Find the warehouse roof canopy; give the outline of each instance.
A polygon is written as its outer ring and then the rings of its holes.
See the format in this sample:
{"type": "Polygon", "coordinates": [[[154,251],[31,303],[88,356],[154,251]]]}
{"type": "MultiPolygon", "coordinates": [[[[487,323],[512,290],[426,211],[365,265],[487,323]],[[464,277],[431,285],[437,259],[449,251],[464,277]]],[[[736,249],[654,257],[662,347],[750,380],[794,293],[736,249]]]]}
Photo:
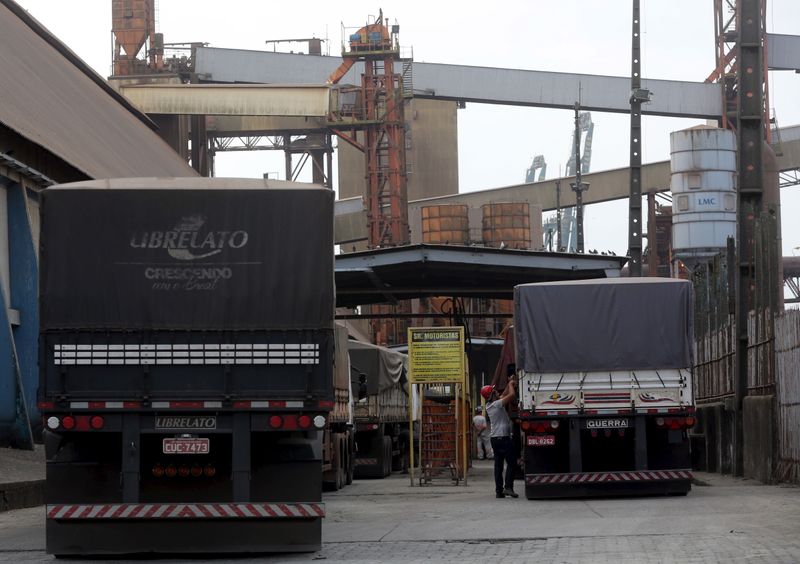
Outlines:
{"type": "Polygon", "coordinates": [[[0,123],[50,152],[91,178],[146,176],[195,176],[194,171],[155,133],[153,123],[137,110],[43,26],[12,0],[0,0],[0,96],[0,123]]]}

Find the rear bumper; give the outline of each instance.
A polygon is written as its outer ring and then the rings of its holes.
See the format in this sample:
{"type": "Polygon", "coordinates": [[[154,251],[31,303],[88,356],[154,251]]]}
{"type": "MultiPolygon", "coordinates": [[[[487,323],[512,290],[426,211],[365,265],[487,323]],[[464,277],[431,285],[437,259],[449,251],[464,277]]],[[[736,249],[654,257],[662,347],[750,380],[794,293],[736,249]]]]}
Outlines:
{"type": "Polygon", "coordinates": [[[568,473],[552,474],[526,474],[525,479],[526,498],[531,499],[566,497],[608,496],[619,495],[652,495],[656,494],[673,495],[683,495],[690,491],[692,475],[691,470],[662,470],[568,473]]]}
{"type": "Polygon", "coordinates": [[[320,550],[321,522],[325,514],[324,503],[203,503],[199,504],[137,504],[47,505],[47,552],[56,555],[90,555],[228,553],[310,552],[320,550]]]}

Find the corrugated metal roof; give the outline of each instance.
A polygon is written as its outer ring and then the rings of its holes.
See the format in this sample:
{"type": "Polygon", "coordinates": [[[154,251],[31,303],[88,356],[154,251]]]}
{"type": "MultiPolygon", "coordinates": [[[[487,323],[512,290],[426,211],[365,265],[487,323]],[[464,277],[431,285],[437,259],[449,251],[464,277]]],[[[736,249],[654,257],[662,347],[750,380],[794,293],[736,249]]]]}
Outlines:
{"type": "Polygon", "coordinates": [[[49,151],[92,178],[147,176],[193,176],[197,174],[148,126],[149,120],[132,107],[62,43],[12,0],[0,0],[0,86],[0,122],[16,132],[49,151]]]}

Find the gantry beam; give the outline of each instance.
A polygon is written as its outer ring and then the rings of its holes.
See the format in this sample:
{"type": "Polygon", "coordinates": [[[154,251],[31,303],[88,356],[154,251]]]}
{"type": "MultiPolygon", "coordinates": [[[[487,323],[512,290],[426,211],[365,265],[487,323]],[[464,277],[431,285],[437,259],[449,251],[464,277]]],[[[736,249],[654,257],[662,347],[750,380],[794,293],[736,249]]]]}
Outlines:
{"type": "MultiPolygon", "coordinates": [[[[579,98],[583,110],[623,113],[629,113],[630,78],[582,74],[425,63],[414,62],[412,70],[414,97],[508,105],[545,107],[571,109],[579,98]]],[[[196,69],[201,80],[223,83],[241,82],[249,83],[300,84],[319,83],[341,64],[342,58],[203,47],[196,50],[196,69]]],[[[653,92],[653,101],[642,110],[644,114],[680,117],[715,118],[721,115],[721,98],[718,84],[678,81],[643,79],[642,86],[653,92]]],[[[363,65],[356,64],[339,83],[358,84],[363,70],[363,65]]]]}
{"type": "Polygon", "coordinates": [[[767,54],[769,70],[787,70],[800,72],[800,36],[777,34],[767,34],[767,54]]]}
{"type": "Polygon", "coordinates": [[[270,85],[183,84],[179,85],[149,85],[121,86],[120,91],[139,109],[148,114],[254,116],[323,117],[329,115],[332,108],[336,109],[336,90],[326,85],[270,85]]]}

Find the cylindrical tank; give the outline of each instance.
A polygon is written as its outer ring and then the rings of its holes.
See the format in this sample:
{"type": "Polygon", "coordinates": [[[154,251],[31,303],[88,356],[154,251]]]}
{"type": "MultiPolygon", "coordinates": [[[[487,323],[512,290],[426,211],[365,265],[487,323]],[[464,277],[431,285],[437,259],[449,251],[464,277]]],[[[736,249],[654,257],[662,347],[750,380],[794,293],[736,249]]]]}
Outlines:
{"type": "Polygon", "coordinates": [[[469,241],[469,230],[468,205],[436,205],[434,206],[426,206],[421,208],[422,218],[422,239],[423,243],[466,245],[469,241]]]}
{"type": "Polygon", "coordinates": [[[672,242],[673,256],[690,265],[703,261],[717,254],[726,247],[727,238],[736,235],[736,139],[732,131],[706,126],[698,126],[671,133],[671,189],[673,197],[673,225],[672,242]]]}
{"type": "Polygon", "coordinates": [[[485,245],[491,247],[499,247],[517,249],[529,249],[531,244],[530,210],[528,202],[520,203],[490,203],[482,206],[482,237],[485,245]]]}

